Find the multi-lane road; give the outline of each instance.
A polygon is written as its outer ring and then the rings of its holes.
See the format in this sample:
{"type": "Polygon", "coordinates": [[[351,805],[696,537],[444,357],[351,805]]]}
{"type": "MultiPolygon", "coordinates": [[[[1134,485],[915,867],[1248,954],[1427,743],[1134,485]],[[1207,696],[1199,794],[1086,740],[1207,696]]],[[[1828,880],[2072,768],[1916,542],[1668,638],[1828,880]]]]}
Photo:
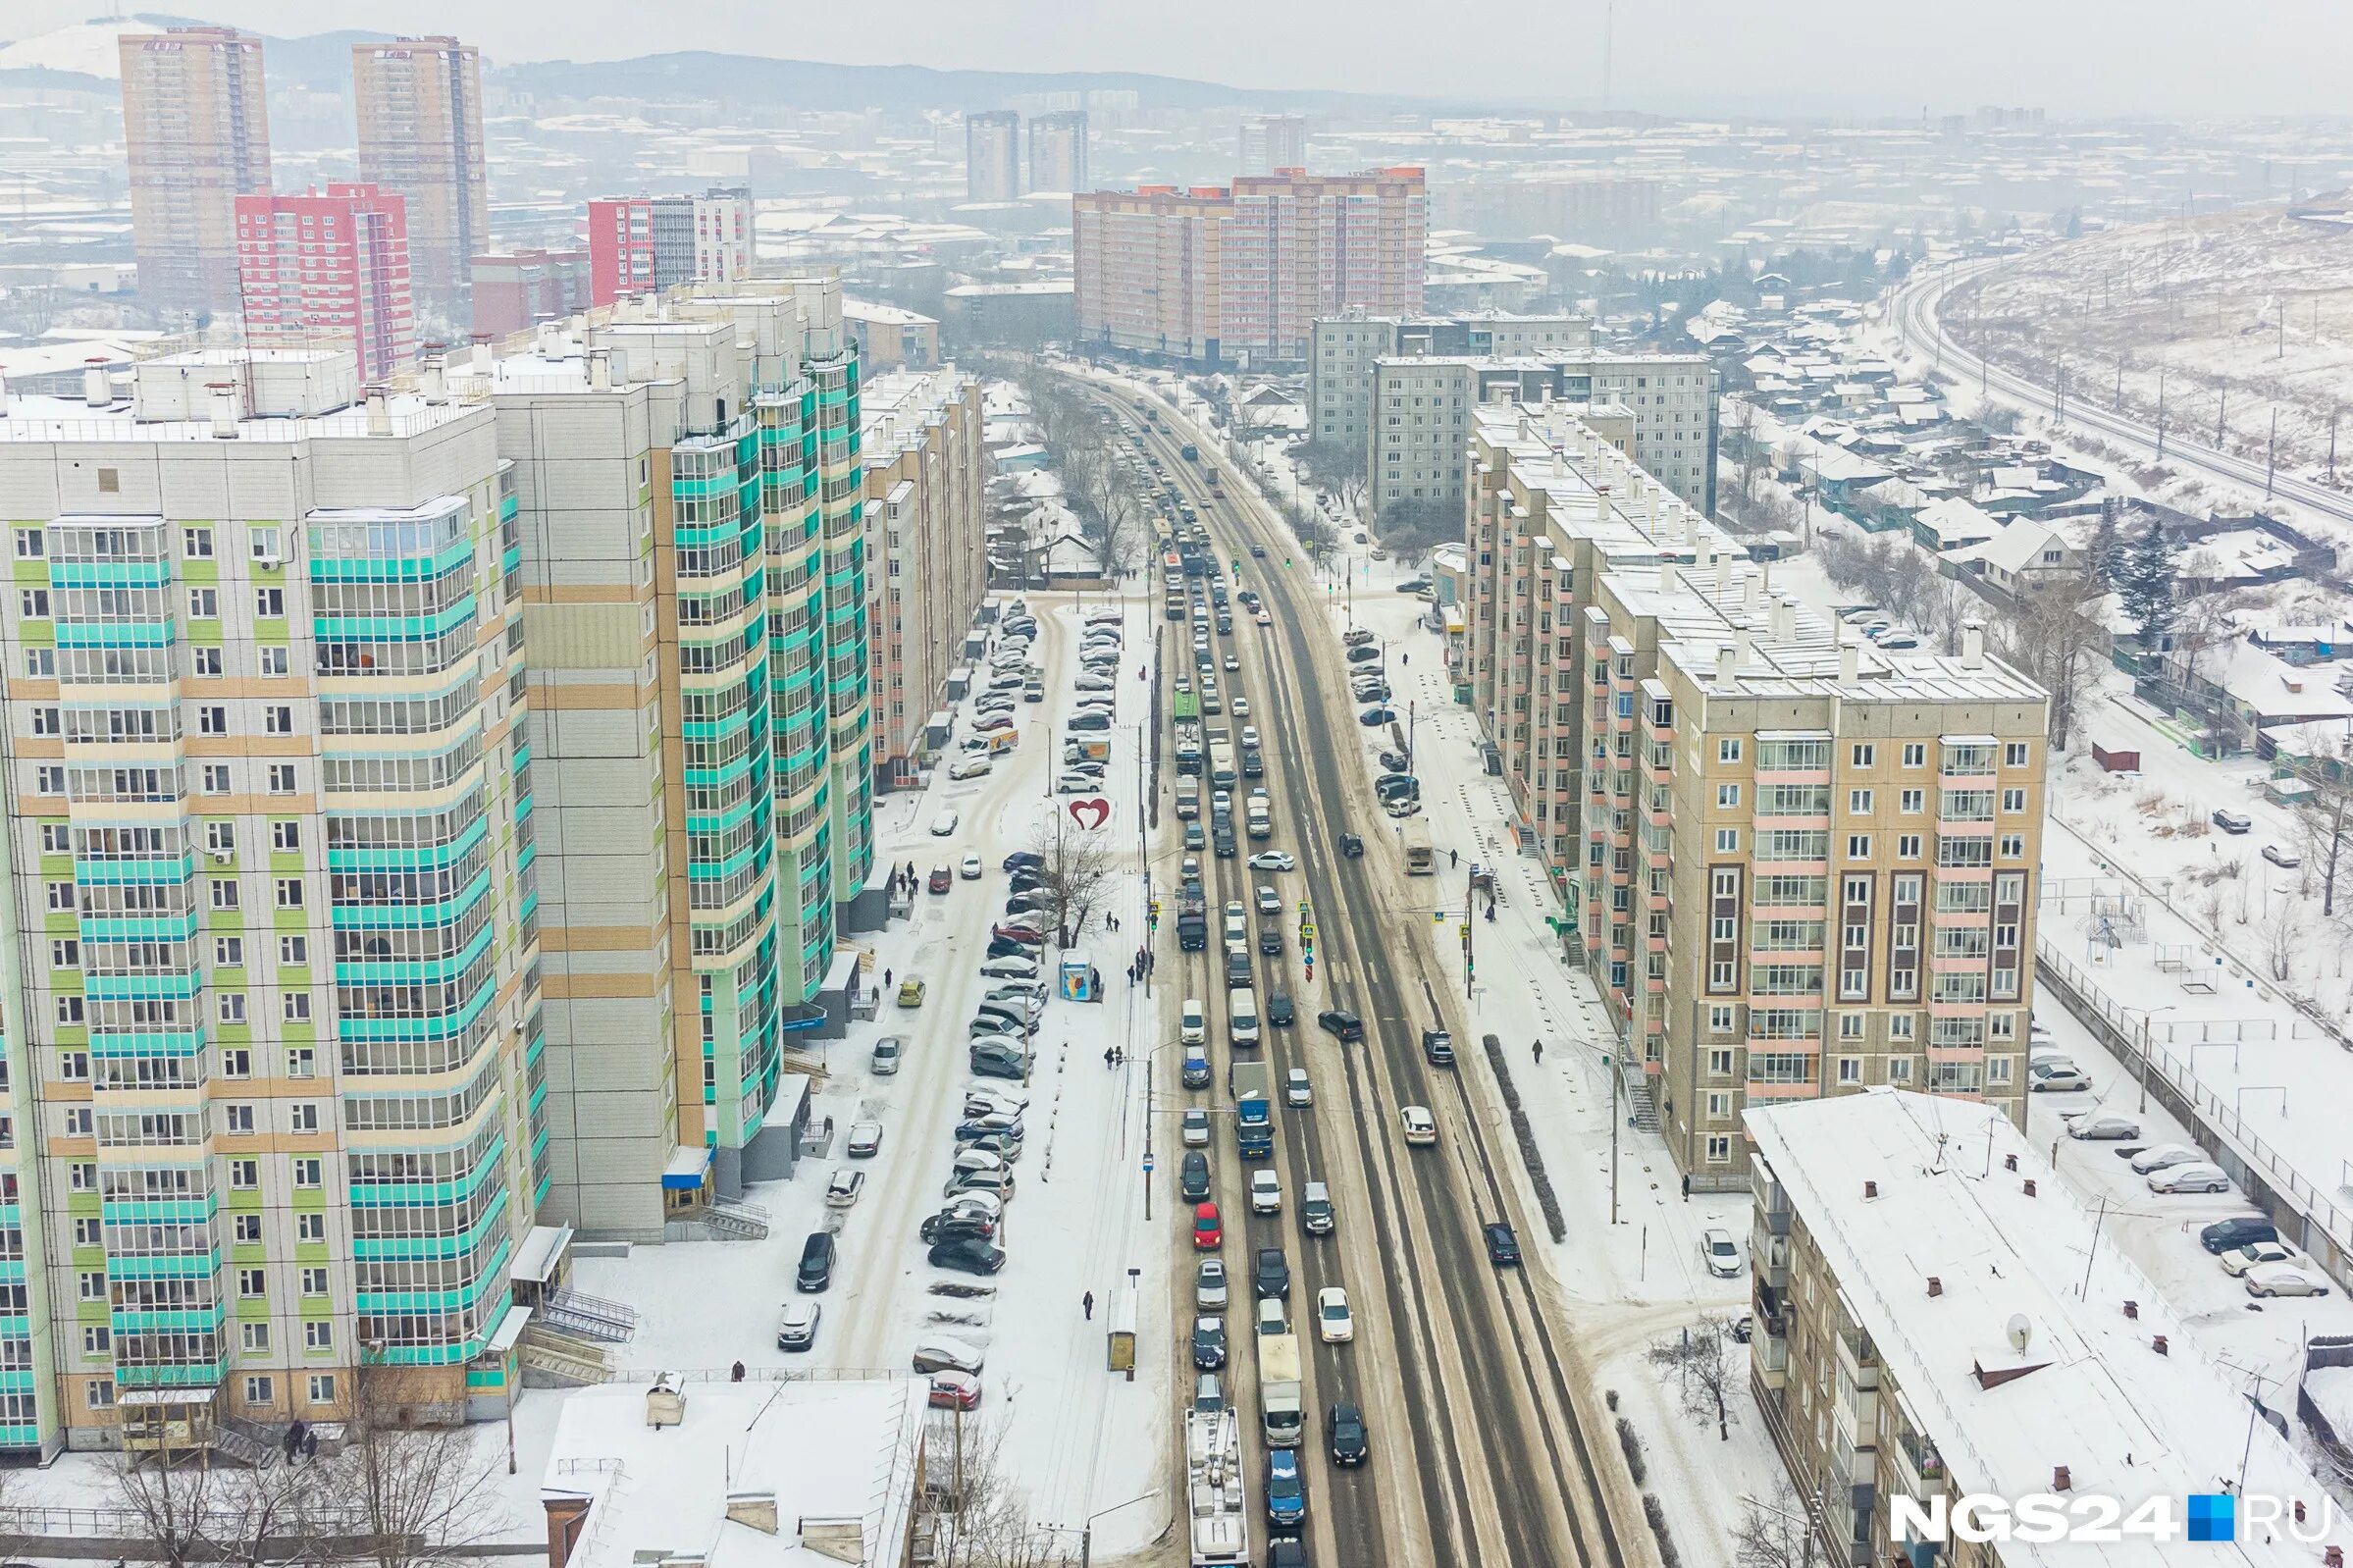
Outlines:
{"type": "MultiPolygon", "coordinates": [[[[1939,306],[1947,290],[1976,279],[2004,264],[2000,258],[1960,261],[1918,270],[1890,296],[1890,319],[1902,341],[1911,350],[1974,377],[1986,392],[2037,410],[2054,407],[2055,391],[1971,352],[1946,332],[1939,318],[1939,306]]],[[[2163,456],[2169,466],[2263,495],[2267,485],[2265,463],[2206,446],[2174,427],[2165,434],[2163,456]]],[[[2066,422],[2155,456],[2159,434],[2149,425],[2077,396],[2069,399],[2065,412],[2066,422]]],[[[2353,497],[2284,473],[2270,480],[2271,494],[2328,517],[2353,522],[2353,497]]]]}
{"type": "MultiPolygon", "coordinates": [[[[1281,1215],[1248,1216],[1247,1170],[1235,1156],[1229,1117],[1213,1117],[1212,1162],[1231,1280],[1229,1391],[1259,1455],[1250,1275],[1258,1247],[1281,1246],[1292,1270],[1291,1318],[1306,1354],[1308,1545],[1316,1564],[1487,1564],[1496,1568],[1650,1563],[1655,1553],[1576,1348],[1547,1314],[1549,1283],[1539,1267],[1497,1270],[1488,1262],[1481,1226],[1499,1217],[1515,1226],[1532,1255],[1542,1242],[1541,1218],[1522,1214],[1508,1163],[1518,1159],[1480,1050],[1437,977],[1433,907],[1460,912],[1468,894],[1457,877],[1407,877],[1387,819],[1374,800],[1341,649],[1296,545],[1243,475],[1227,467],[1224,499],[1209,497],[1212,439],[1155,396],[1165,428],[1146,431],[1149,447],[1203,518],[1222,559],[1242,561],[1229,586],[1264,595],[1274,624],[1260,628],[1237,602],[1232,636],[1211,638],[1221,683],[1247,696],[1262,736],[1276,833],[1228,860],[1202,855],[1213,933],[1229,899],[1254,912],[1256,885],[1271,881],[1283,900],[1286,952],[1256,960],[1260,1008],[1276,975],[1298,1005],[1293,1027],[1266,1027],[1260,1054],[1280,1088],[1287,1069],[1305,1068],[1315,1088],[1313,1109],[1277,1108],[1276,1161],[1285,1195],[1281,1215]],[[1359,1470],[1329,1463],[1326,1413],[1339,1399],[1362,1406],[1371,1434],[1371,1460],[1359,1470]],[[1318,1289],[1344,1285],[1356,1316],[1352,1343],[1320,1344],[1313,1320],[1318,1289]],[[1330,1183],[1339,1218],[1335,1235],[1310,1238],[1297,1225],[1298,1198],[1310,1178],[1330,1183]],[[1362,1016],[1368,1039],[1344,1046],[1317,1028],[1316,1014],[1334,1005],[1362,1016]],[[1398,1111],[1408,1104],[1432,1108],[1441,1134],[1435,1148],[1405,1143],[1398,1111]],[[1437,1070],[1423,1060],[1420,1031],[1429,1024],[1455,1032],[1459,1066],[1437,1070]],[[1296,907],[1306,899],[1318,932],[1315,979],[1302,977],[1296,907]],[[1271,845],[1296,857],[1292,873],[1252,873],[1246,856],[1271,845]],[[1339,856],[1342,832],[1363,835],[1362,859],[1339,856]],[[1180,458],[1185,442],[1200,447],[1199,465],[1180,458]]],[[[1161,985],[1208,1004],[1216,1085],[1207,1092],[1179,1088],[1173,1061],[1165,1063],[1166,1104],[1226,1106],[1227,991],[1218,945],[1181,955],[1164,930],[1161,985]]],[[[1161,678],[1193,672],[1188,638],[1171,623],[1161,678]]],[[[1264,1539],[1264,1460],[1252,1467],[1253,1539],[1264,1539]]],[[[1137,420],[1133,392],[1087,385],[1105,403],[1137,420]]],[[[1172,889],[1177,853],[1157,858],[1155,884],[1172,889]]],[[[1189,1322],[1192,1270],[1179,1268],[1180,1322],[1189,1322]]],[[[1190,1229],[1179,1205],[1169,1224],[1190,1229]]]]}

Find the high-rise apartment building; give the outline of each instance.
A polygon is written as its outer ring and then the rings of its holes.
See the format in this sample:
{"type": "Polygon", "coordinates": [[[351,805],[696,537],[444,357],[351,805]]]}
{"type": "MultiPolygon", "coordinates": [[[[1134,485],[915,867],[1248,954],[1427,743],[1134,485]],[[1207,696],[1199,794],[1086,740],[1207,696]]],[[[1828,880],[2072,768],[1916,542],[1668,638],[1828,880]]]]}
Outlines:
{"type": "Polygon", "coordinates": [[[235,228],[235,198],[271,188],[271,157],[261,38],[229,27],[185,26],[155,33],[124,33],[119,46],[133,233],[142,299],[159,311],[225,314],[235,309],[239,280],[235,228]]]}
{"type": "Polygon", "coordinates": [[[1739,1117],[1747,1105],[1892,1085],[1985,1100],[2023,1118],[2047,696],[1984,652],[1981,630],[1970,628],[1958,654],[1880,652],[1774,593],[1739,545],[1630,460],[1627,410],[1556,404],[1480,406],[1472,431],[1468,633],[1458,673],[1515,803],[1514,836],[1542,860],[1567,907],[1566,940],[1603,996],[1638,1101],[1652,1106],[1674,1162],[1698,1186],[1737,1185],[1747,1172],[1739,1117]]]}
{"type": "Polygon", "coordinates": [[[1020,116],[1015,111],[967,112],[966,119],[967,199],[975,202],[1006,202],[1020,195],[1019,151],[1020,116]]]}
{"type": "Polygon", "coordinates": [[[534,248],[477,254],[471,258],[473,333],[503,337],[533,329],[540,321],[562,319],[591,305],[590,259],[586,250],[534,248]]]}
{"type": "Polygon", "coordinates": [[[981,441],[983,415],[979,383],[952,367],[878,376],[863,392],[865,524],[872,663],[872,743],[879,788],[907,787],[915,784],[927,720],[943,702],[949,671],[960,663],[987,585],[984,491],[988,461],[981,441]]]}
{"type": "Polygon", "coordinates": [[[1386,317],[1359,311],[1319,319],[1314,323],[1308,363],[1310,433],[1315,440],[1345,445],[1368,439],[1373,421],[1373,362],[1380,358],[1412,355],[1467,356],[1477,358],[1535,356],[1593,349],[1593,319],[1582,315],[1518,315],[1490,312],[1453,316],[1386,317]]]}
{"type": "Polygon", "coordinates": [[[790,1172],[794,1135],[783,1053],[785,1030],[845,985],[837,910],[860,895],[872,869],[870,702],[858,375],[832,280],[748,280],[598,314],[583,333],[548,323],[531,352],[466,368],[496,403],[523,506],[525,600],[532,605],[532,676],[548,716],[534,738],[565,787],[553,813],[559,860],[547,913],[555,1221],[652,1239],[676,1208],[790,1172]]]}
{"type": "Polygon", "coordinates": [[[754,251],[752,200],[747,189],[714,186],[700,195],[642,196],[595,199],[590,202],[588,230],[592,303],[607,306],[622,295],[666,289],[696,283],[730,284],[751,275],[754,251]]]}
{"type": "Polygon", "coordinates": [[[1092,343],[1213,363],[1231,358],[1302,360],[1308,353],[1315,319],[1353,308],[1373,313],[1416,313],[1422,302],[1426,231],[1424,179],[1420,169],[1400,168],[1333,177],[1290,175],[1238,179],[1229,186],[1155,186],[1079,194],[1073,199],[1074,264],[1079,336],[1092,343]]]}
{"type": "Polygon", "coordinates": [[[236,236],[242,279],[239,315],[249,340],[264,346],[328,346],[340,340],[354,355],[362,386],[380,385],[409,367],[415,353],[410,268],[403,199],[372,184],[336,184],[299,194],[248,195],[236,199],[236,236]]]}
{"type": "Polygon", "coordinates": [[[1503,358],[1414,356],[1376,359],[1368,376],[1368,503],[1376,517],[1396,500],[1434,498],[1458,507],[1465,496],[1472,412],[1483,403],[1564,401],[1623,409],[1628,433],[1627,453],[1679,498],[1704,511],[1712,511],[1717,400],[1715,371],[1705,355],[1630,354],[1588,350],[1574,354],[1503,358]]]}
{"type": "Polygon", "coordinates": [[[1029,129],[1029,187],[1032,191],[1074,192],[1090,188],[1088,154],[1088,117],[1084,110],[1068,110],[1032,116],[1029,129]]]}
{"type": "Polygon", "coordinates": [[[9,1150],[0,1160],[17,1285],[0,1294],[0,1336],[26,1349],[0,1396],[0,1443],[12,1448],[215,1446],[254,1459],[250,1427],[348,1415],[361,1361],[401,1369],[401,1403],[430,1418],[505,1405],[515,1373],[508,1266],[546,1190],[534,774],[508,481],[489,405],[360,392],[354,365],[340,352],[260,349],[160,358],[135,365],[126,399],[97,373],[85,399],[18,398],[0,427],[0,493],[14,540],[17,591],[0,612],[6,647],[10,897],[0,908],[9,1150]]]}
{"type": "Polygon", "coordinates": [[[490,229],[478,49],[445,35],[352,44],[353,88],[361,179],[405,199],[415,313],[430,341],[462,342],[471,327],[471,258],[489,244],[490,229]]]}
{"type": "Polygon", "coordinates": [[[1247,116],[1240,125],[1240,170],[1245,175],[1270,176],[1285,170],[1305,170],[1307,163],[1307,123],[1304,117],[1291,115],[1247,116]]]}

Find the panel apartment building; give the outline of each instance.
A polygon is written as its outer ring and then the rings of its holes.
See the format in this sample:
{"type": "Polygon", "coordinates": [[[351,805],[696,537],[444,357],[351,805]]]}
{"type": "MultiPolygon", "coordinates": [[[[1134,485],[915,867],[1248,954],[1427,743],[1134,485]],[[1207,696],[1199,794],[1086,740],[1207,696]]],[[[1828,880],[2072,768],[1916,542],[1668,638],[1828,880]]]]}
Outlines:
{"type": "Polygon", "coordinates": [[[1988,655],[1974,627],[1958,655],[1879,652],[1776,594],[1738,545],[1628,458],[1625,414],[1555,405],[1484,405],[1474,412],[1465,682],[1516,808],[1515,835],[1540,856],[1567,907],[1569,951],[1591,971],[1678,1166],[1699,1187],[1745,1180],[1739,1115],[1747,1105],[1893,1085],[1984,1099],[2022,1119],[2048,699],[2039,688],[1988,655]]]}
{"type": "Polygon", "coordinates": [[[1961,1568],[2021,1568],[2091,1559],[2188,1568],[2222,1559],[2258,1568],[2299,1568],[2342,1559],[2353,1534],[2291,1440],[2256,1413],[2294,1407],[2295,1392],[2204,1352],[2187,1325],[2014,1125],[1988,1108],[1884,1088],[1867,1094],[1753,1110],[1751,1388],[1791,1478],[1788,1496],[1821,1538],[1821,1561],[1854,1565],[1931,1563],[1961,1568]],[[2197,1493],[2236,1492],[2235,1531],[2220,1541],[2125,1534],[2124,1543],[1916,1541],[1895,1524],[1897,1502],[1952,1506],[1970,1493],[2013,1499],[2048,1492],[2087,1506],[2111,1498],[2128,1519],[2155,1498],[2186,1523],[2185,1499],[2197,1493]],[[2268,1537],[2250,1509],[2273,1498],[2283,1516],[2268,1537]]]}
{"type": "Polygon", "coordinates": [[[239,280],[235,209],[237,196],[269,192],[272,168],[261,37],[229,27],[186,26],[156,33],[125,32],[118,41],[133,234],[142,301],[158,310],[188,315],[233,312],[237,302],[239,280]]]}
{"type": "Polygon", "coordinates": [[[431,341],[461,342],[471,330],[472,257],[489,245],[490,228],[479,50],[446,35],[362,41],[352,45],[353,96],[361,179],[405,199],[415,311],[431,341]]]}
{"type": "Polygon", "coordinates": [[[416,350],[404,200],[370,184],[332,183],[325,191],[236,197],[236,235],[242,280],[240,314],[247,340],[262,346],[298,347],[345,344],[354,355],[362,387],[381,385],[409,368],[416,350]]]}
{"type": "Polygon", "coordinates": [[[593,304],[608,306],[623,296],[670,289],[698,283],[728,285],[751,276],[755,251],[753,203],[747,188],[714,186],[699,195],[636,196],[593,199],[589,204],[590,293],[593,304]]]}
{"type": "Polygon", "coordinates": [[[1304,361],[1317,318],[1354,309],[1377,314],[1419,312],[1423,295],[1427,224],[1423,171],[1395,168],[1344,176],[1313,177],[1298,171],[1236,179],[1230,186],[1154,186],[1080,194],[1073,198],[1074,271],[1079,339],[1084,342],[1202,363],[1304,361]]]}
{"type": "Polygon", "coordinates": [[[1583,315],[1518,315],[1491,311],[1447,317],[1380,315],[1356,311],[1315,321],[1308,364],[1311,434],[1315,439],[1347,444],[1368,438],[1373,426],[1373,365],[1379,359],[1411,355],[1467,356],[1480,359],[1515,358],[1594,348],[1594,322],[1583,315]]]}
{"type": "Polygon", "coordinates": [[[490,398],[516,474],[540,754],[552,764],[547,980],[555,1182],[549,1218],[599,1232],[658,1239],[665,1218],[791,1171],[794,1135],[785,1037],[845,982],[838,912],[861,894],[872,869],[870,702],[859,379],[833,281],[784,279],[712,286],[541,329],[530,349],[489,361],[479,349],[456,370],[469,394],[490,398]]]}
{"type": "Polygon", "coordinates": [[[979,381],[951,367],[887,374],[864,385],[863,398],[870,637],[873,662],[872,740],[878,789],[914,787],[929,758],[923,742],[927,720],[942,699],[950,670],[963,662],[965,639],[973,626],[987,588],[985,487],[989,462],[981,441],[983,412],[979,381]]]}
{"type": "Polygon", "coordinates": [[[349,1413],[360,1353],[403,1370],[402,1403],[444,1416],[504,1404],[513,1374],[508,1269],[548,1186],[533,755],[511,492],[490,406],[360,392],[354,366],[333,351],[259,350],[145,360],[121,389],[94,371],[83,399],[18,398],[0,421],[0,516],[13,537],[15,591],[0,613],[6,648],[10,898],[0,905],[0,1022],[7,1067],[0,1116],[0,1241],[10,1257],[0,1298],[0,1446],[25,1454],[76,1447],[210,1444],[251,1457],[254,1434],[349,1413]]]}
{"type": "Polygon", "coordinates": [[[1020,115],[1014,111],[975,111],[966,115],[967,200],[977,203],[1010,202],[1020,196],[1020,115]]]}

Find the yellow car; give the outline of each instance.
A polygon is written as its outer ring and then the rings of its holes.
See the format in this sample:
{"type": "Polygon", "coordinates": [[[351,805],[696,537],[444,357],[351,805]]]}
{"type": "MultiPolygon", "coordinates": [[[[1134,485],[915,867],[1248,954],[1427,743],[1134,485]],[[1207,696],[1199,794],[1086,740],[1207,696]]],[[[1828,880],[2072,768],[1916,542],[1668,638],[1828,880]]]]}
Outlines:
{"type": "Polygon", "coordinates": [[[923,1002],[926,988],[923,979],[912,977],[900,982],[897,1003],[900,1008],[907,1009],[918,1008],[923,1002]]]}

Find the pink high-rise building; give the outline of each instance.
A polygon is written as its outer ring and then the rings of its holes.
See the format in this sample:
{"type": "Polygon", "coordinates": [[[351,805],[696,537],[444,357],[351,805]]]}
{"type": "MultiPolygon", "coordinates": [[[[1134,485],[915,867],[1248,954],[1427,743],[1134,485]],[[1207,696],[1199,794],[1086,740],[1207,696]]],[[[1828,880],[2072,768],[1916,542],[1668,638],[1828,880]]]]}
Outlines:
{"type": "Polygon", "coordinates": [[[236,222],[244,328],[251,341],[265,346],[347,342],[356,353],[362,385],[383,382],[411,363],[415,351],[404,200],[368,183],[337,183],[301,194],[249,195],[236,198],[236,222]]]}

